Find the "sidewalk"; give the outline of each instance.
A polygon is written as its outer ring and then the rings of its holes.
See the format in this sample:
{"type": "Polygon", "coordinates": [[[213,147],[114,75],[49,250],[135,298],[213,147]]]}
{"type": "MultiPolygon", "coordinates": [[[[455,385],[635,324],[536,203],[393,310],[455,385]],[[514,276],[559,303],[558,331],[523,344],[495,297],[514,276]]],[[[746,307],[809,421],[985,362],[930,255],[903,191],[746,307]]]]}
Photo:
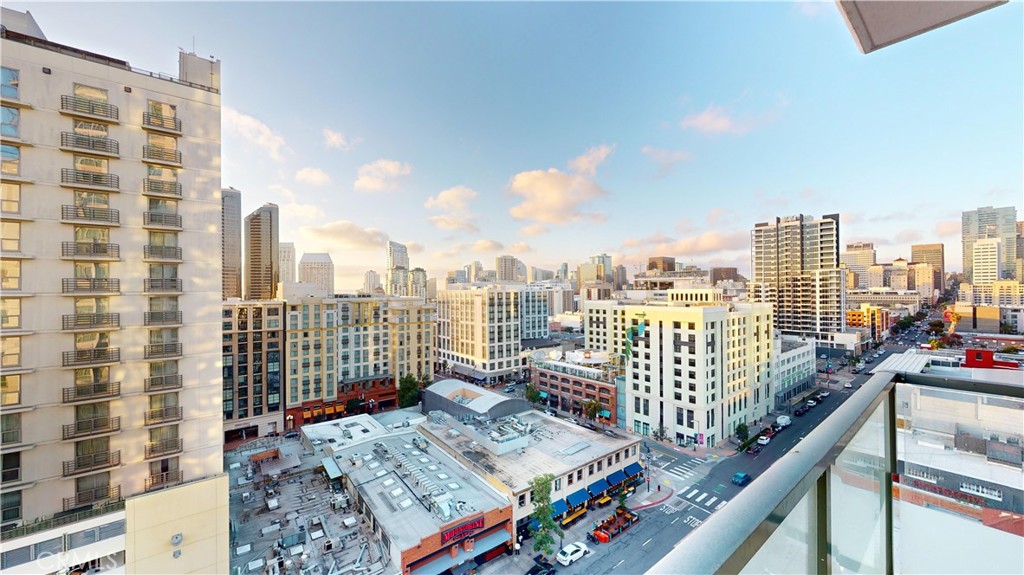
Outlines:
{"type": "Polygon", "coordinates": [[[674,489],[663,489],[659,492],[655,487],[650,494],[645,494],[637,499],[630,507],[630,510],[637,511],[661,505],[674,495],[674,489]]]}

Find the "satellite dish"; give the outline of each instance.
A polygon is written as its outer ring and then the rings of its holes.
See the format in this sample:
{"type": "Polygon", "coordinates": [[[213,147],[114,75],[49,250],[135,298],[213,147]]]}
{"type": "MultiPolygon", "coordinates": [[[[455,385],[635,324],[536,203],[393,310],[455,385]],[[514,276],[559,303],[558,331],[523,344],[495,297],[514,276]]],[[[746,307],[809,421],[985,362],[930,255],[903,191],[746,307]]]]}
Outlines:
{"type": "Polygon", "coordinates": [[[542,361],[547,358],[547,353],[541,350],[537,350],[530,354],[531,359],[535,361],[542,361]]]}

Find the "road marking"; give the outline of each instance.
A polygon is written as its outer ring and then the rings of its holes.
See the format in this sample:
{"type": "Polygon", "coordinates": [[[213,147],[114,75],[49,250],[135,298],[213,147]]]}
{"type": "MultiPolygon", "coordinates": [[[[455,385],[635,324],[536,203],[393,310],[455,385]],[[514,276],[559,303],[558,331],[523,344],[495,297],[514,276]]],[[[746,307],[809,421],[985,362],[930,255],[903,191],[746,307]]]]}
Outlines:
{"type": "Polygon", "coordinates": [[[704,492],[706,493],[702,493],[696,500],[697,504],[698,503],[700,502],[708,496],[708,493],[704,492]]]}
{"type": "Polygon", "coordinates": [[[686,497],[688,499],[692,498],[693,496],[699,492],[699,490],[698,489],[694,489],[693,491],[689,493],[686,497]]]}
{"type": "Polygon", "coordinates": [[[650,538],[641,545],[644,546],[645,546],[652,541],[653,538],[650,538]]]}
{"type": "Polygon", "coordinates": [[[712,498],[708,500],[705,504],[705,505],[709,507],[719,498],[715,497],[712,497],[712,498]]]}
{"type": "Polygon", "coordinates": [[[721,508],[725,506],[728,502],[727,500],[722,500],[715,508],[715,510],[721,509],[721,508]]]}
{"type": "Polygon", "coordinates": [[[623,563],[624,563],[624,560],[620,560],[613,568],[613,569],[616,568],[623,563]]]}
{"type": "Polygon", "coordinates": [[[675,524],[679,519],[679,517],[675,518],[671,523],[671,524],[675,524]]]}

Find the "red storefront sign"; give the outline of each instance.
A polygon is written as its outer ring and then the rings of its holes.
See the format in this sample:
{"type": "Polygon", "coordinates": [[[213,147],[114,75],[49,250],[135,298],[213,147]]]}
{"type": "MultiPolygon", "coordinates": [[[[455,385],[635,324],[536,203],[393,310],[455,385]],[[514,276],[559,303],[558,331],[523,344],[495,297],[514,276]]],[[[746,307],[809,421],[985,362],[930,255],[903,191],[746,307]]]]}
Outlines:
{"type": "Polygon", "coordinates": [[[920,489],[950,498],[959,500],[974,505],[982,506],[984,502],[982,498],[976,496],[924,482],[915,479],[911,482],[911,486],[920,489]]]}
{"type": "Polygon", "coordinates": [[[446,544],[454,540],[460,539],[468,535],[474,531],[484,527],[484,516],[480,517],[457,526],[441,533],[442,544],[446,544]]]}

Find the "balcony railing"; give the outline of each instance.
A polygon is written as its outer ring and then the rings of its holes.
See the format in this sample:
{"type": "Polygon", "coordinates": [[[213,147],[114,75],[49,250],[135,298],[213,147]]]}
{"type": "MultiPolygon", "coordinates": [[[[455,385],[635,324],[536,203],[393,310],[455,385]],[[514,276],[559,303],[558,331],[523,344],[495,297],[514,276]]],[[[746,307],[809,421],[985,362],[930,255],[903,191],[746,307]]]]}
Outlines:
{"type": "Polygon", "coordinates": [[[116,328],[120,326],[120,321],[119,313],[84,313],[82,314],[67,314],[62,316],[62,328],[65,330],[116,328]]]}
{"type": "Polygon", "coordinates": [[[147,326],[182,324],[182,311],[158,311],[156,312],[145,312],[144,317],[144,323],[147,326]]]}
{"type": "Polygon", "coordinates": [[[183,408],[180,406],[171,406],[162,408],[149,410],[145,414],[145,425],[152,425],[178,421],[182,420],[183,414],[183,408]]]}
{"type": "Polygon", "coordinates": [[[150,377],[145,379],[145,392],[158,392],[181,389],[183,381],[183,376],[178,373],[173,375],[167,375],[150,377]]]}
{"type": "Polygon", "coordinates": [[[160,130],[181,133],[181,122],[180,118],[149,113],[144,113],[143,118],[143,126],[160,130]]]}
{"type": "Polygon", "coordinates": [[[82,135],[69,132],[61,132],[61,147],[115,155],[119,155],[119,142],[108,138],[82,135]]]}
{"type": "Polygon", "coordinates": [[[176,260],[180,260],[182,256],[182,251],[180,247],[175,246],[144,245],[144,257],[148,259],[176,260]]]}
{"type": "Polygon", "coordinates": [[[61,184],[85,186],[92,186],[113,189],[119,189],[119,177],[115,174],[98,173],[68,168],[62,168],[61,173],[61,184]]]}
{"type": "Polygon", "coordinates": [[[143,193],[149,195],[180,197],[182,196],[182,185],[178,182],[158,180],[148,178],[143,181],[143,193]]]}
{"type": "Polygon", "coordinates": [[[81,401],[85,401],[118,397],[120,394],[121,386],[120,382],[104,382],[102,383],[94,383],[63,388],[62,393],[62,399],[63,403],[73,403],[81,401]]]}
{"type": "Polygon", "coordinates": [[[64,498],[63,503],[64,512],[80,507],[106,501],[120,499],[121,495],[120,485],[113,486],[104,486],[89,490],[78,492],[75,497],[64,498]]]}
{"type": "Polygon", "coordinates": [[[180,164],[182,160],[182,155],[179,150],[164,148],[157,146],[145,145],[143,148],[143,159],[176,164],[180,164]]]}
{"type": "Polygon", "coordinates": [[[182,481],[183,474],[181,470],[176,470],[152,475],[146,478],[145,483],[145,490],[149,491],[176,484],[182,481]]]}
{"type": "Polygon", "coordinates": [[[63,367],[74,367],[85,366],[93,364],[116,363],[120,361],[120,348],[100,348],[98,349],[89,349],[69,351],[63,352],[63,367]]]}
{"type": "Polygon", "coordinates": [[[978,373],[964,376],[959,368],[932,367],[929,373],[879,371],[810,433],[677,544],[647,573],[902,573],[947,572],[996,573],[1024,571],[1020,543],[1020,517],[1024,512],[1020,481],[1022,466],[1020,415],[1024,410],[1024,387],[978,373]]]}
{"type": "Polygon", "coordinates": [[[178,228],[182,228],[182,218],[180,214],[176,214],[157,212],[144,212],[144,226],[157,226],[178,228]]]}
{"type": "Polygon", "coordinates": [[[115,467],[121,464],[121,455],[119,451],[110,451],[78,456],[74,460],[63,461],[63,476],[66,477],[77,474],[106,468],[115,467]]]}
{"type": "Polygon", "coordinates": [[[116,293],[120,291],[120,280],[116,278],[63,278],[62,283],[62,293],[116,293]]]}
{"type": "Polygon", "coordinates": [[[182,279],[172,279],[157,278],[153,279],[144,279],[144,292],[178,292],[182,291],[182,279]]]}
{"type": "Polygon", "coordinates": [[[118,107],[107,103],[71,95],[61,95],[61,110],[75,114],[81,114],[113,120],[119,120],[119,112],[118,107]]]}
{"type": "Polygon", "coordinates": [[[182,343],[162,343],[160,344],[151,344],[145,346],[145,359],[151,359],[182,356],[182,343]]]}
{"type": "Polygon", "coordinates": [[[67,424],[63,426],[63,439],[65,440],[94,435],[116,432],[120,430],[120,416],[115,417],[102,417],[79,420],[72,424],[67,424]]]}
{"type": "Polygon", "coordinates": [[[119,259],[120,255],[119,248],[119,244],[92,242],[62,242],[62,257],[89,258],[119,259]]]}
{"type": "Polygon", "coordinates": [[[94,222],[104,224],[119,224],[119,210],[106,208],[87,207],[68,205],[63,205],[61,212],[62,221],[70,221],[68,220],[94,222]]]}
{"type": "Polygon", "coordinates": [[[149,459],[178,453],[183,450],[183,441],[180,437],[153,442],[145,444],[145,459],[149,459]]]}

